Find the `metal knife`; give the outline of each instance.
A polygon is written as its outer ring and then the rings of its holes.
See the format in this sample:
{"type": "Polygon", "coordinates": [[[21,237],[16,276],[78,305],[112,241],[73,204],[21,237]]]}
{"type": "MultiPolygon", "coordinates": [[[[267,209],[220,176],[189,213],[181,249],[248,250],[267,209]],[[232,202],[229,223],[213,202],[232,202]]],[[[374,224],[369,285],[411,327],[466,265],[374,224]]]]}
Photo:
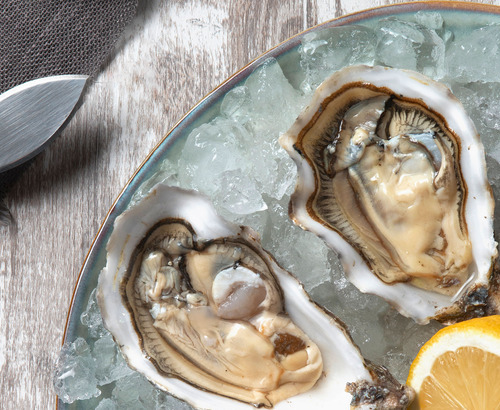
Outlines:
{"type": "Polygon", "coordinates": [[[82,94],[88,76],[82,75],[62,75],[42,78],[30,81],[14,87],[0,95],[0,172],[6,171],[32,158],[42,150],[53,136],[57,135],[73,112],[82,94]]]}

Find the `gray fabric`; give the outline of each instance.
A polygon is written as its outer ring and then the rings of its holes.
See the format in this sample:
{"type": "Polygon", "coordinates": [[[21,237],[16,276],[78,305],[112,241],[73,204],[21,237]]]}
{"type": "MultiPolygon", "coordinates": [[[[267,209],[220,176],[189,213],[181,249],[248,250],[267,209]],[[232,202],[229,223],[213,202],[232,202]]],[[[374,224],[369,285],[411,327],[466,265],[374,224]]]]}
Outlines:
{"type": "MultiPolygon", "coordinates": [[[[126,25],[132,20],[137,8],[137,0],[0,0],[0,93],[29,80],[47,76],[65,74],[84,74],[95,76],[103,64],[126,25]]],[[[20,174],[28,167],[25,165],[0,175],[0,223],[8,221],[8,213],[4,201],[5,195],[20,174]]]]}
{"type": "Polygon", "coordinates": [[[124,28],[134,15],[137,7],[137,0],[5,0],[0,2],[0,93],[14,86],[39,77],[61,74],[80,74],[95,75],[124,28]]]}

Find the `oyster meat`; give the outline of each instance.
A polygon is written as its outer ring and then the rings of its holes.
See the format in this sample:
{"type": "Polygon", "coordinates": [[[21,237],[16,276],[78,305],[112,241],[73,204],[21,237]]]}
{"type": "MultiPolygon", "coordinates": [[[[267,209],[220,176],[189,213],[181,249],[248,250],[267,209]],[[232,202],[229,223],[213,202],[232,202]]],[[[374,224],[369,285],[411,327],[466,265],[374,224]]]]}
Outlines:
{"type": "Polygon", "coordinates": [[[157,185],[146,198],[117,218],[108,245],[107,263],[99,278],[97,297],[104,323],[118,344],[128,364],[161,388],[199,408],[210,409],[247,409],[249,405],[282,408],[316,407],[327,404],[336,408],[349,408],[350,404],[364,406],[389,405],[393,408],[403,408],[413,399],[413,391],[395,381],[388,372],[365,361],[341,322],[311,301],[297,280],[281,268],[261,246],[257,234],[249,228],[232,225],[218,216],[206,198],[192,191],[157,185]]]}
{"type": "Polygon", "coordinates": [[[335,73],[317,89],[309,106],[303,111],[289,131],[280,137],[280,142],[294,160],[298,169],[298,181],[290,203],[290,216],[296,224],[319,235],[340,254],[348,279],[362,291],[383,297],[403,314],[423,324],[434,318],[448,324],[471,316],[493,313],[498,307],[491,294],[492,272],[497,253],[493,232],[493,197],[486,175],[484,149],[474,126],[461,104],[445,86],[415,72],[384,67],[352,66],[335,73]]]}

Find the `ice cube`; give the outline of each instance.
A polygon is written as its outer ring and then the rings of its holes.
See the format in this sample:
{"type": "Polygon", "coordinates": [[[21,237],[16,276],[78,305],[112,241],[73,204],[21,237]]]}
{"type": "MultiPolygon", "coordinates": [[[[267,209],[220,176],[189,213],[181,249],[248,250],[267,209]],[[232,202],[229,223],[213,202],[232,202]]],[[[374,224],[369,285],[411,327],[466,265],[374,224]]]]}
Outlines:
{"type": "Polygon", "coordinates": [[[494,143],[496,144],[500,139],[498,136],[498,131],[500,131],[500,113],[498,109],[498,101],[500,101],[500,83],[496,82],[473,82],[475,83],[470,83],[465,86],[467,88],[472,92],[474,96],[473,100],[467,108],[471,111],[474,107],[473,116],[478,119],[482,125],[497,131],[494,143]]]}
{"type": "Polygon", "coordinates": [[[270,206],[268,224],[264,232],[262,239],[263,246],[273,254],[278,263],[299,279],[305,285],[306,290],[314,286],[321,281],[328,280],[330,273],[330,267],[328,263],[328,251],[323,242],[310,232],[307,232],[296,226],[291,222],[288,216],[288,197],[284,197],[281,201],[276,201],[272,198],[268,198],[270,206]],[[316,261],[311,268],[310,260],[316,261]]]}
{"type": "Polygon", "coordinates": [[[94,289],[91,294],[85,311],[81,315],[80,319],[82,324],[88,327],[88,332],[90,337],[94,338],[98,338],[108,333],[103,324],[101,314],[97,303],[96,296],[96,289],[94,289]]]}
{"type": "MultiPolygon", "coordinates": [[[[488,179],[492,187],[494,198],[500,198],[500,164],[498,160],[494,158],[487,154],[486,159],[488,179]]],[[[494,225],[495,239],[500,242],[500,201],[495,201],[494,221],[494,225]]]]}
{"type": "Polygon", "coordinates": [[[169,410],[173,409],[178,410],[190,410],[194,409],[187,403],[167,394],[158,395],[158,399],[156,409],[159,410],[169,410]]]}
{"type": "Polygon", "coordinates": [[[95,409],[96,410],[118,410],[119,408],[114,400],[113,400],[109,398],[103,398],[105,399],[101,400],[95,409]]]}
{"type": "Polygon", "coordinates": [[[261,238],[263,237],[265,230],[268,225],[268,215],[267,211],[258,212],[244,215],[238,215],[233,219],[231,221],[239,225],[249,226],[259,234],[261,238]]]}
{"type": "Polygon", "coordinates": [[[376,36],[373,30],[366,27],[354,25],[349,26],[328,28],[309,33],[304,36],[299,51],[301,60],[300,63],[302,69],[305,73],[305,79],[302,84],[301,88],[305,94],[309,94],[317,88],[321,82],[336,71],[346,66],[358,64],[364,64],[373,65],[375,56],[376,36]]]}
{"type": "Polygon", "coordinates": [[[402,68],[406,69],[417,70],[417,56],[412,42],[401,36],[394,36],[390,34],[384,34],[381,38],[378,44],[378,52],[377,52],[379,64],[385,65],[396,68],[402,68]]]}
{"type": "Polygon", "coordinates": [[[171,186],[179,186],[179,184],[177,172],[178,172],[177,163],[174,163],[167,159],[164,159],[160,164],[157,170],[153,176],[145,181],[136,191],[132,197],[129,207],[136,204],[150,192],[153,187],[159,183],[165,184],[171,186]]]}
{"type": "Polygon", "coordinates": [[[444,20],[442,16],[439,12],[429,11],[425,11],[421,10],[416,13],[415,16],[416,21],[421,25],[440,33],[444,30],[444,20]]]}
{"type": "Polygon", "coordinates": [[[401,352],[399,348],[393,348],[388,351],[379,361],[379,363],[385,366],[397,380],[401,383],[405,383],[408,375],[408,370],[411,364],[412,360],[410,357],[401,352]]]}
{"type": "Polygon", "coordinates": [[[403,381],[407,378],[409,368],[411,363],[416,356],[421,346],[433,336],[436,331],[443,327],[439,322],[433,321],[426,325],[422,325],[418,324],[412,320],[401,315],[394,309],[388,309],[379,325],[384,329],[384,338],[386,345],[387,355],[381,355],[378,361],[386,366],[398,380],[403,381]]]}
{"type": "Polygon", "coordinates": [[[498,66],[500,66],[500,24],[492,24],[467,33],[467,35],[456,36],[455,39],[446,50],[446,65],[449,76],[464,82],[484,81],[486,82],[498,80],[498,66]]]}
{"type": "MultiPolygon", "coordinates": [[[[443,16],[439,12],[431,11],[427,11],[421,10],[415,14],[415,18],[416,22],[429,29],[433,30],[444,42],[445,46],[449,44],[454,38],[454,32],[447,28],[443,16]]],[[[445,54],[445,50],[441,49],[438,51],[445,54]]]]}
{"type": "Polygon", "coordinates": [[[281,152],[276,154],[277,160],[277,172],[273,179],[272,184],[270,184],[268,189],[264,189],[270,196],[278,200],[281,200],[285,194],[290,196],[295,187],[297,176],[297,170],[296,166],[283,149],[281,152]]]}
{"type": "Polygon", "coordinates": [[[112,393],[112,397],[118,408],[151,410],[162,409],[168,409],[172,408],[186,410],[193,408],[187,404],[171,396],[157,388],[152,384],[143,376],[135,372],[117,381],[112,393]]]}
{"type": "Polygon", "coordinates": [[[407,356],[413,360],[422,346],[438,331],[445,326],[440,323],[434,320],[425,325],[420,325],[410,321],[408,326],[405,330],[403,339],[401,344],[403,353],[407,356]]]}
{"type": "Polygon", "coordinates": [[[194,188],[211,196],[217,188],[216,182],[224,172],[238,170],[246,172],[250,169],[250,163],[246,156],[246,152],[244,146],[245,140],[251,140],[245,128],[233,120],[219,117],[208,124],[204,124],[192,132],[188,137],[178,163],[179,172],[178,177],[179,181],[183,187],[194,188]]]}
{"type": "Polygon", "coordinates": [[[306,290],[309,290],[318,285],[328,280],[331,276],[331,267],[328,260],[328,250],[324,242],[313,234],[305,231],[296,226],[289,224],[290,225],[279,230],[279,234],[274,235],[273,253],[278,262],[295,276],[303,283],[306,290]],[[310,261],[315,261],[312,265],[310,261]]]}
{"type": "Polygon", "coordinates": [[[251,171],[249,177],[255,180],[256,186],[262,193],[279,200],[287,193],[291,193],[295,184],[296,176],[296,166],[285,151],[281,148],[278,142],[279,133],[276,133],[273,137],[269,137],[269,141],[263,141],[259,144],[248,148],[249,155],[253,160],[251,171]]]}
{"type": "Polygon", "coordinates": [[[492,187],[494,192],[494,196],[497,197],[497,194],[500,195],[500,163],[498,159],[494,158],[490,155],[486,153],[486,160],[488,175],[488,179],[492,187]]]}
{"type": "Polygon", "coordinates": [[[251,116],[251,120],[247,124],[253,133],[254,139],[249,146],[251,147],[260,145],[262,141],[270,141],[276,139],[280,132],[285,132],[293,122],[300,111],[304,103],[304,98],[301,92],[297,90],[293,87],[285,76],[280,66],[276,60],[271,58],[267,60],[251,74],[245,83],[248,91],[251,116]]]}
{"type": "Polygon", "coordinates": [[[99,396],[101,392],[97,387],[97,380],[95,376],[96,368],[95,362],[91,354],[89,346],[85,340],[80,337],[73,342],[65,344],[62,349],[59,356],[54,377],[54,385],[56,393],[64,403],[72,403],[76,400],[88,399],[99,396]]]}
{"type": "Polygon", "coordinates": [[[224,97],[220,109],[221,115],[239,122],[241,124],[246,124],[250,118],[252,106],[250,102],[250,94],[247,86],[238,86],[229,91],[224,97]]]}
{"type": "Polygon", "coordinates": [[[218,187],[217,191],[213,194],[213,202],[217,207],[221,207],[225,210],[233,214],[242,215],[262,211],[268,208],[264,201],[260,192],[257,188],[254,179],[245,172],[238,170],[224,171],[215,182],[218,187]]]}
{"type": "Polygon", "coordinates": [[[138,373],[133,373],[115,382],[117,383],[112,392],[112,397],[119,408],[148,409],[156,409],[156,398],[159,393],[150,382],[138,373]]]}
{"type": "Polygon", "coordinates": [[[462,103],[468,114],[473,121],[478,131],[487,153],[498,161],[500,161],[500,113],[498,109],[498,102],[500,99],[500,83],[482,83],[478,82],[465,84],[453,81],[449,84],[454,94],[462,103]]]}
{"type": "Polygon", "coordinates": [[[429,29],[422,25],[391,17],[382,20],[378,23],[379,29],[379,40],[376,53],[377,57],[377,63],[383,65],[398,68],[411,69],[422,73],[435,79],[439,79],[443,77],[445,72],[444,67],[445,44],[442,38],[433,30],[429,29]]]}
{"type": "Polygon", "coordinates": [[[285,194],[290,195],[295,185],[297,170],[294,163],[284,149],[280,147],[276,137],[268,144],[263,144],[260,152],[254,152],[253,156],[256,160],[254,170],[256,178],[262,191],[274,199],[281,200],[285,194]]]}
{"type": "Polygon", "coordinates": [[[102,386],[110,383],[128,375],[133,372],[126,363],[118,347],[110,334],[104,336],[96,341],[92,350],[92,354],[96,362],[96,377],[98,381],[98,385],[102,386]]]}

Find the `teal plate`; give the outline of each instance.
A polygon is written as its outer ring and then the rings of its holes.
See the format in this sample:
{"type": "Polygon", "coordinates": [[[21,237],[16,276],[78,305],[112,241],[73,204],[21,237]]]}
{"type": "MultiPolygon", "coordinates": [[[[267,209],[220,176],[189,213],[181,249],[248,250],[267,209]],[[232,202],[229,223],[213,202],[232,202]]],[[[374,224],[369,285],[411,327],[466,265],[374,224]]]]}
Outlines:
{"type": "MultiPolygon", "coordinates": [[[[80,337],[89,340],[87,327],[81,323],[80,318],[87,306],[91,293],[97,285],[99,273],[106,263],[106,246],[116,217],[124,211],[141,185],[157,173],[163,161],[170,158],[175,158],[191,131],[212,120],[220,113],[220,106],[225,95],[234,88],[243,84],[253,71],[269,58],[276,59],[290,83],[295,86],[301,82],[299,71],[300,60],[299,47],[304,37],[309,33],[335,27],[357,24],[372,28],[382,19],[389,17],[396,17],[403,20],[414,21],[414,14],[419,11],[436,11],[440,13],[448,29],[458,35],[465,35],[480,27],[494,23],[500,23],[500,7],[473,3],[448,2],[422,2],[393,5],[364,11],[326,22],[293,37],[267,52],[236,73],[208,95],[186,114],[182,120],[170,131],[150,154],[129,181],[111,208],[94,241],[81,270],[69,309],[63,342],[71,342],[80,337]]],[[[57,409],[76,409],[85,408],[85,401],[78,401],[71,404],[67,404],[57,399],[57,409]]]]}

